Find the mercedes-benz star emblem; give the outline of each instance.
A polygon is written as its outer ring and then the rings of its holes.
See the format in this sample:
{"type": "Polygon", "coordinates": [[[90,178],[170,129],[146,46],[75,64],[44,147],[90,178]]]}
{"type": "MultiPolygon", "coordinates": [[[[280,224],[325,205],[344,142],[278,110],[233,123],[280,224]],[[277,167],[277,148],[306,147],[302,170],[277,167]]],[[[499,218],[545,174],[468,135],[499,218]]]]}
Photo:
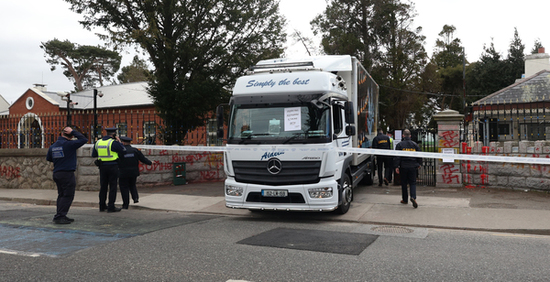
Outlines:
{"type": "Polygon", "coordinates": [[[282,164],[280,160],[276,158],[272,158],[268,160],[267,164],[267,168],[268,172],[275,175],[276,174],[280,173],[282,169],[282,164]]]}

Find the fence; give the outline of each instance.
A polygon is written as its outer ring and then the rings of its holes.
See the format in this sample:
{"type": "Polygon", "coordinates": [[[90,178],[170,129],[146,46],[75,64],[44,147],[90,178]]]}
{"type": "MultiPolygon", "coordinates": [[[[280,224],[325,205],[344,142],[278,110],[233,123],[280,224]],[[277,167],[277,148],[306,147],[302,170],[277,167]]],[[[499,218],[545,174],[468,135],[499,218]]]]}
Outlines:
{"type": "Polygon", "coordinates": [[[96,119],[92,111],[86,110],[72,110],[69,115],[62,112],[56,113],[33,114],[0,116],[0,148],[47,148],[56,141],[63,128],[69,124],[83,134],[89,139],[88,143],[92,143],[103,135],[103,128],[114,127],[118,128],[118,135],[132,137],[134,144],[155,145],[166,145],[170,144],[187,145],[217,145],[221,144],[216,135],[215,120],[209,119],[207,126],[195,128],[191,130],[184,130],[183,124],[176,122],[166,122],[153,110],[98,110],[96,119]]]}
{"type": "Polygon", "coordinates": [[[489,142],[500,141],[525,141],[550,140],[550,119],[547,115],[550,111],[550,102],[543,100],[539,101],[525,100],[506,103],[486,104],[479,104],[469,107],[469,114],[465,117],[465,121],[463,125],[461,141],[467,142],[470,147],[475,141],[481,141],[485,146],[489,146],[489,142]]]}

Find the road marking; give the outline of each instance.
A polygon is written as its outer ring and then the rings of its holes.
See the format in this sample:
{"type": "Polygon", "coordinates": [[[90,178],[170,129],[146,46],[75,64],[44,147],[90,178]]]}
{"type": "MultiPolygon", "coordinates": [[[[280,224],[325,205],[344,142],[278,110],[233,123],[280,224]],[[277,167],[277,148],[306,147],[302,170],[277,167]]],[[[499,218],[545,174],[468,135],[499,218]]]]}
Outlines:
{"type": "Polygon", "coordinates": [[[17,251],[6,249],[0,249],[0,253],[5,254],[22,256],[31,257],[36,257],[45,256],[52,257],[56,257],[58,256],[45,254],[37,253],[33,253],[27,252],[17,251]]]}

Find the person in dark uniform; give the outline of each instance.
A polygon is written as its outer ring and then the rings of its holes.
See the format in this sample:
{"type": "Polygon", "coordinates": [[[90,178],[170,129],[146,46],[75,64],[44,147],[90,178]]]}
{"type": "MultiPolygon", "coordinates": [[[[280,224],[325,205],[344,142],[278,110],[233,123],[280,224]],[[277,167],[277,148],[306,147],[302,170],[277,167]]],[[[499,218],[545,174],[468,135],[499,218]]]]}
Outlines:
{"type": "Polygon", "coordinates": [[[135,204],[139,202],[139,197],[136,186],[136,178],[140,175],[139,168],[139,161],[148,165],[152,165],[151,161],[145,157],[141,151],[135,148],[130,145],[132,138],[128,137],[120,137],[123,144],[126,149],[125,153],[120,155],[119,168],[120,173],[119,182],[120,189],[123,202],[122,209],[128,209],[129,205],[129,195],[130,193],[135,204]]]}
{"type": "Polygon", "coordinates": [[[99,205],[99,211],[116,212],[122,211],[115,206],[119,173],[119,167],[118,163],[119,159],[119,154],[123,155],[126,151],[125,147],[120,142],[120,140],[116,134],[116,128],[106,128],[106,135],[96,142],[92,152],[92,157],[96,157],[99,162],[100,178],[99,205]],[[108,204],[106,206],[107,195],[107,191],[109,196],[108,204]]]}
{"type": "MultiPolygon", "coordinates": [[[[379,184],[381,187],[383,181],[387,186],[391,178],[392,168],[390,167],[392,162],[391,161],[391,156],[376,155],[379,184]]],[[[373,139],[372,146],[373,149],[379,149],[392,150],[392,142],[389,136],[386,135],[382,129],[378,129],[378,135],[373,139]]]]}
{"type": "MultiPolygon", "coordinates": [[[[410,199],[412,203],[414,208],[417,208],[418,206],[416,199],[416,183],[417,171],[422,165],[422,158],[414,157],[404,157],[396,156],[394,159],[395,168],[395,172],[400,175],[401,180],[402,192],[402,197],[401,204],[407,204],[408,202],[407,184],[409,184],[410,190],[410,199]]],[[[411,132],[406,128],[403,132],[403,140],[396,145],[396,150],[409,151],[415,151],[420,152],[421,150],[419,146],[415,142],[411,140],[411,132]]]]}
{"type": "Polygon", "coordinates": [[[89,141],[85,136],[69,127],[65,127],[57,141],[49,147],[46,160],[53,163],[54,167],[53,172],[53,179],[57,186],[58,193],[57,202],[57,211],[52,221],[57,224],[69,224],[75,220],[66,216],[74,199],[76,183],[74,171],[76,170],[77,160],[77,149],[81,147],[89,141]],[[76,140],[72,139],[76,136],[76,140]]]}

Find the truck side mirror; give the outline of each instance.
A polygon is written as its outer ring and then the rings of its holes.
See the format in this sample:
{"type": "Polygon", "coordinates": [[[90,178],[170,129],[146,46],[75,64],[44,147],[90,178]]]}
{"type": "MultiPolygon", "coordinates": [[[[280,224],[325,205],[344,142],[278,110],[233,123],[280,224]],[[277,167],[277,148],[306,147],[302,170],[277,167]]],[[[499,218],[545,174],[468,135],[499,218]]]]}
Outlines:
{"type": "Polygon", "coordinates": [[[355,126],[351,125],[347,125],[345,129],[347,137],[348,136],[352,136],[356,135],[356,130],[355,126]]]}
{"type": "Polygon", "coordinates": [[[223,105],[219,105],[216,110],[217,129],[217,137],[223,139],[224,137],[224,109],[223,105]]]}
{"type": "Polygon", "coordinates": [[[349,101],[344,104],[345,116],[345,122],[348,124],[354,124],[355,122],[355,114],[353,104],[353,102],[349,102],[349,101]]]}

